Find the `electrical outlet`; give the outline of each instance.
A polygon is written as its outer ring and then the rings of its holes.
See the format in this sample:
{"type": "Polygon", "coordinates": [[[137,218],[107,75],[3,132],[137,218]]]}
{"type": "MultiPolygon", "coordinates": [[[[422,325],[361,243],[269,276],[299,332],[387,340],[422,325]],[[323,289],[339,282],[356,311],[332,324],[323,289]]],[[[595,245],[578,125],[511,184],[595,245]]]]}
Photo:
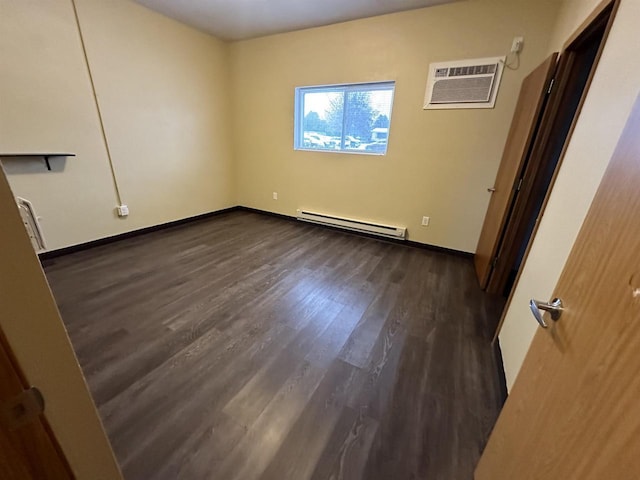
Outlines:
{"type": "Polygon", "coordinates": [[[272,196],[273,198],[273,200],[277,200],[278,198],[278,194],[277,192],[273,192],[272,196]]]}
{"type": "Polygon", "coordinates": [[[129,215],[129,211],[128,206],[123,204],[116,207],[117,212],[118,216],[119,217],[123,218],[128,216],[129,215]]]}
{"type": "Polygon", "coordinates": [[[428,226],[430,221],[430,217],[426,216],[423,216],[422,219],[421,225],[424,226],[428,226]]]}
{"type": "Polygon", "coordinates": [[[511,53],[519,53],[522,51],[524,43],[524,37],[514,37],[511,49],[511,53]]]}

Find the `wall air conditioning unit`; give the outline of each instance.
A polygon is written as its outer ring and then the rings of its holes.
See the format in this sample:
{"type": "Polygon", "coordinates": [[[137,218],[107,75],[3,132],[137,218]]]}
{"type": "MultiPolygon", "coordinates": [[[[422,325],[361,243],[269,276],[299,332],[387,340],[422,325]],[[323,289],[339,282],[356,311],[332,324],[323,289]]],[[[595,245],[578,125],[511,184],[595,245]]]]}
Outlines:
{"type": "Polygon", "coordinates": [[[424,109],[458,109],[493,108],[494,106],[504,66],[505,56],[430,64],[424,104],[424,109]]]}

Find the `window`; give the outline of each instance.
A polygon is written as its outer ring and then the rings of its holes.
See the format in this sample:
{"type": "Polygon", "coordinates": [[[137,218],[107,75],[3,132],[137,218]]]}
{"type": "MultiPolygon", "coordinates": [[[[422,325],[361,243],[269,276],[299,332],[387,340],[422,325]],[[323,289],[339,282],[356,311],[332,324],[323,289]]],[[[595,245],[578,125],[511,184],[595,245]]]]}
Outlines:
{"type": "Polygon", "coordinates": [[[395,82],[381,82],[379,83],[306,87],[296,88],[295,108],[294,149],[350,152],[355,153],[386,154],[395,82]]]}

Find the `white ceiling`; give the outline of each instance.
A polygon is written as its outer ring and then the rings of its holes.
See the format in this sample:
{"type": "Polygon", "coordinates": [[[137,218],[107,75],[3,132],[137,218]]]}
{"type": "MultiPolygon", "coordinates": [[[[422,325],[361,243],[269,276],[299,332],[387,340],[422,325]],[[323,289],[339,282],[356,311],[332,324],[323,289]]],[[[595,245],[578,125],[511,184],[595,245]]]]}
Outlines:
{"type": "Polygon", "coordinates": [[[163,14],[210,33],[223,40],[237,40],[325,25],[346,21],[451,2],[456,0],[134,0],[137,2],[163,14]]]}

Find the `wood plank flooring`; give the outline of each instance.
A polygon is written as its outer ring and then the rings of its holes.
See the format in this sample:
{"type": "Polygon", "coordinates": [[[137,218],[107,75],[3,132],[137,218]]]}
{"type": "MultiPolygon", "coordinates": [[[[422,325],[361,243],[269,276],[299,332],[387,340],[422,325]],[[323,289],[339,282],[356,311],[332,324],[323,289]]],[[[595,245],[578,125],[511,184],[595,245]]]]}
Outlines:
{"type": "Polygon", "coordinates": [[[385,242],[248,212],[230,213],[44,261],[45,271],[121,467],[126,479],[307,480],[407,480],[412,479],[469,480],[502,404],[496,365],[490,344],[501,304],[478,289],[470,259],[385,242]]]}

